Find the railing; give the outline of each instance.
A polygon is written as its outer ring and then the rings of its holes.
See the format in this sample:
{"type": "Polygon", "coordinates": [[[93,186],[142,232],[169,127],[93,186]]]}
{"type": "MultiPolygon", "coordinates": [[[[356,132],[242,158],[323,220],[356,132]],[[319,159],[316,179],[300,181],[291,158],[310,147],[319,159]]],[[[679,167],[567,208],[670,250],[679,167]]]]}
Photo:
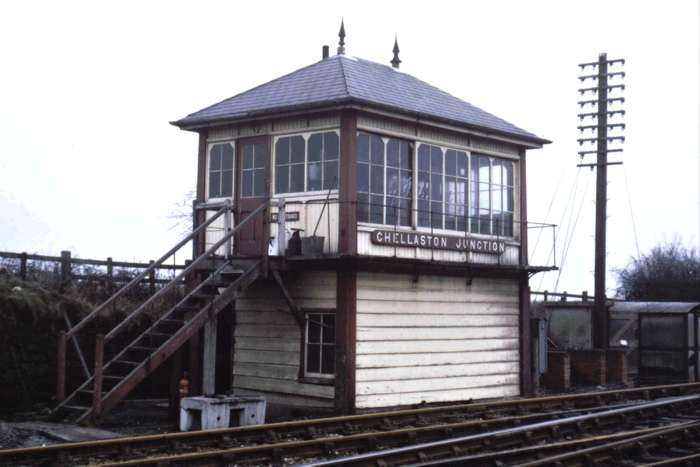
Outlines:
{"type": "MultiPolygon", "coordinates": [[[[151,274],[186,245],[192,241],[195,246],[199,239],[210,225],[223,215],[228,233],[216,245],[197,257],[187,265],[170,281],[132,311],[102,338],[97,340],[98,344],[95,354],[104,356],[104,346],[111,340],[130,322],[139,316],[160,298],[177,286],[183,283],[185,278],[190,274],[220,247],[226,244],[227,257],[231,255],[234,232],[246,222],[244,221],[236,229],[232,229],[233,215],[233,207],[229,199],[224,202],[216,205],[210,204],[203,204],[197,205],[195,210],[206,210],[216,209],[216,213],[204,222],[194,227],[193,231],[180,241],[172,248],[149,266],[100,305],[95,308],[78,323],[59,336],[57,359],[57,398],[60,403],[65,397],[67,340],[72,339],[104,310],[115,304],[117,300],[125,295],[139,284],[143,279],[151,274]]],[[[257,213],[266,207],[265,203],[253,212],[257,213]]],[[[80,358],[84,360],[79,348],[77,348],[80,358]]],[[[88,372],[86,380],[92,376],[88,372]]]]}
{"type": "MultiPolygon", "coordinates": [[[[287,200],[284,201],[286,216],[284,227],[286,238],[279,238],[280,226],[273,226],[271,234],[278,243],[277,254],[284,254],[286,240],[293,230],[303,230],[303,236],[319,235],[325,237],[324,255],[338,255],[339,210],[349,204],[357,219],[357,247],[358,255],[410,258],[432,261],[467,262],[476,264],[517,265],[531,265],[556,268],[555,245],[555,233],[556,225],[533,222],[523,223],[516,219],[503,220],[495,218],[441,213],[377,203],[342,202],[335,199],[287,200]],[[424,246],[394,244],[390,242],[380,243],[372,240],[371,234],[375,230],[389,231],[398,234],[417,234],[443,238],[454,244],[455,248],[444,247],[430,248],[424,246]],[[540,255],[534,257],[523,253],[520,245],[524,228],[537,234],[540,255]],[[499,245],[505,245],[505,251],[496,254],[492,251],[470,251],[471,241],[494,242],[499,245]],[[460,230],[445,228],[445,220],[453,221],[455,226],[461,226],[460,230]],[[549,248],[543,248],[543,243],[551,244],[549,248]],[[419,220],[426,225],[418,227],[419,220]]],[[[530,247],[531,252],[539,249],[530,247]]]]}

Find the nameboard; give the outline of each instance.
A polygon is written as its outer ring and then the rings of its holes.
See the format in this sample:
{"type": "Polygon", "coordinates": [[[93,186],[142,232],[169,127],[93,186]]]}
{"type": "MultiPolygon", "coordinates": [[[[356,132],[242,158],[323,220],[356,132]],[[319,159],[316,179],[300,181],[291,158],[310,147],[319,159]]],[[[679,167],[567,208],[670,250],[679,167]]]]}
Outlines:
{"type": "Polygon", "coordinates": [[[389,230],[375,230],[371,232],[371,239],[372,243],[378,245],[404,247],[410,247],[460,251],[500,255],[505,252],[505,242],[500,240],[493,240],[479,239],[467,237],[458,237],[434,234],[429,234],[413,232],[397,232],[389,230]]]}

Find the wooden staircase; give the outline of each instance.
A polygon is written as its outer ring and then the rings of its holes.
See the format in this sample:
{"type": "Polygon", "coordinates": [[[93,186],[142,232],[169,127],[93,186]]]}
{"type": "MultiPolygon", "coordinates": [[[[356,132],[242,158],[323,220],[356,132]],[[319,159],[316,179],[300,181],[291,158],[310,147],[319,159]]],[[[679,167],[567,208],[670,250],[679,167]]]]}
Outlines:
{"type": "MultiPolygon", "coordinates": [[[[121,401],[141,382],[152,373],[204,326],[208,320],[216,319],[218,313],[235,300],[257,279],[266,272],[267,257],[235,258],[230,256],[232,240],[237,231],[251,218],[265,211],[266,204],[262,205],[237,225],[235,229],[230,229],[231,207],[228,203],[214,216],[197,228],[184,240],[153,265],[153,268],[190,240],[196,240],[215,219],[222,215],[226,218],[226,232],[222,239],[191,262],[187,268],[155,294],[135,309],[106,335],[96,335],[94,371],[68,396],[64,398],[65,384],[66,342],[84,327],[100,311],[112,303],[130,287],[139,282],[139,276],[133,280],[67,332],[59,339],[58,362],[57,398],[59,402],[53,411],[81,423],[99,423],[99,419],[121,401]],[[187,292],[181,300],[162,314],[144,331],[129,343],[121,348],[105,350],[108,343],[117,343],[111,339],[125,327],[126,323],[145,310],[161,295],[183,283],[184,277],[199,276],[198,284],[187,292]],[[223,246],[227,256],[217,256],[223,246]]],[[[148,270],[141,275],[149,274],[148,270]]]]}

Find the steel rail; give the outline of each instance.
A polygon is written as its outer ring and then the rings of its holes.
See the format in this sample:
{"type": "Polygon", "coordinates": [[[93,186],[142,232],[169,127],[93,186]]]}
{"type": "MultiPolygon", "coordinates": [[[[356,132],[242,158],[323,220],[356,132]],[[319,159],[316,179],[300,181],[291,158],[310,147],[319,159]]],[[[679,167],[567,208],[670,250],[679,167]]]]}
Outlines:
{"type": "Polygon", "coordinates": [[[330,435],[352,435],[364,431],[387,430],[410,426],[427,426],[440,423],[459,422],[484,418],[480,423],[501,416],[533,413],[563,409],[590,409],[610,403],[638,400],[651,400],[669,396],[675,396],[700,392],[700,383],[655,386],[523,399],[515,399],[451,405],[357,415],[285,422],[261,425],[192,432],[172,433],[25,448],[0,450],[0,465],[13,465],[23,462],[52,462],[65,458],[124,456],[130,452],[153,453],[165,451],[175,445],[189,445],[195,448],[200,448],[237,443],[241,445],[279,442],[288,438],[305,439],[330,435]]]}
{"type": "Polygon", "coordinates": [[[342,465],[365,466],[373,466],[380,464],[385,466],[396,465],[405,465],[418,462],[425,462],[433,459],[437,460],[449,457],[454,457],[454,453],[471,449],[480,449],[498,444],[505,446],[512,445],[533,444],[539,434],[549,438],[555,432],[569,431],[571,435],[588,429],[601,429],[607,421],[608,426],[624,423],[626,418],[648,412],[657,417],[661,409],[678,405],[682,408],[687,408],[688,403],[695,403],[696,410],[700,399],[700,395],[674,397],[668,400],[643,403],[636,406],[610,410],[592,414],[575,416],[557,420],[551,420],[515,427],[422,443],[396,448],[377,451],[305,464],[305,467],[321,467],[342,465]]]}
{"type": "MultiPolygon", "coordinates": [[[[143,458],[100,464],[107,466],[166,465],[216,465],[229,462],[248,464],[277,463],[284,459],[326,456],[355,451],[375,450],[379,447],[411,445],[416,442],[432,441],[455,435],[474,434],[489,430],[517,427],[568,415],[603,411],[607,407],[600,407],[551,413],[545,413],[485,420],[475,420],[418,427],[411,426],[381,431],[372,431],[337,437],[326,437],[304,440],[296,440],[252,446],[239,446],[231,448],[221,447],[214,449],[177,454],[158,455],[148,459],[143,458]]],[[[179,445],[177,450],[183,450],[183,446],[179,445]]]]}
{"type": "Polygon", "coordinates": [[[677,465],[680,460],[688,460],[692,457],[700,458],[700,452],[688,456],[687,453],[669,456],[667,453],[678,444],[682,444],[690,439],[696,441],[700,439],[700,421],[697,422],[663,429],[656,432],[633,437],[624,440],[604,444],[544,458],[521,464],[520,467],[534,467],[589,464],[600,465],[604,462],[610,462],[616,465],[624,460],[631,461],[650,456],[650,451],[657,449],[665,452],[657,454],[653,453],[654,456],[662,455],[669,458],[662,460],[657,460],[647,465],[677,465]]]}
{"type": "MultiPolygon", "coordinates": [[[[572,450],[593,445],[627,439],[644,434],[655,433],[669,428],[665,426],[638,429],[601,435],[595,435],[581,439],[569,440],[520,448],[473,454],[457,457],[412,464],[406,467],[419,467],[451,465],[469,466],[498,465],[520,465],[520,463],[538,459],[548,456],[568,452],[572,450]]],[[[672,426],[689,426],[698,422],[688,421],[672,426]]]]}

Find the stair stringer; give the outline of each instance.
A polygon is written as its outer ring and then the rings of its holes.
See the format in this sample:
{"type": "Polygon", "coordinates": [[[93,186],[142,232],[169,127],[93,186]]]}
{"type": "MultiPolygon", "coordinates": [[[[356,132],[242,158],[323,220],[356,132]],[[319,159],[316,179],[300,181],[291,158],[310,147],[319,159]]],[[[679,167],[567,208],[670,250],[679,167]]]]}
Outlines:
{"type": "Polygon", "coordinates": [[[205,305],[172,336],[159,346],[157,350],[126,375],[123,380],[104,395],[101,405],[101,412],[98,417],[94,416],[92,407],[81,415],[77,422],[82,423],[91,418],[98,418],[108,412],[151,373],[162,364],[197,332],[198,332],[209,319],[213,319],[229,304],[237,299],[262,273],[262,259],[248,269],[209,303],[205,305]]]}

